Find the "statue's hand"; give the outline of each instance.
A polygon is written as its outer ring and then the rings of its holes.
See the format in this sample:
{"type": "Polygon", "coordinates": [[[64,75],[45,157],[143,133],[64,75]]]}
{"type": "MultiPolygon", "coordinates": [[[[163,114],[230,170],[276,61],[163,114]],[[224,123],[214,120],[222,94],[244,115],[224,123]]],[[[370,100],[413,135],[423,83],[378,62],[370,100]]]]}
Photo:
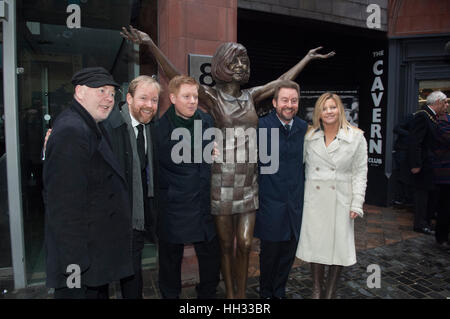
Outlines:
{"type": "Polygon", "coordinates": [[[139,30],[134,28],[130,25],[129,27],[129,31],[124,27],[122,27],[123,32],[120,32],[121,36],[126,39],[132,41],[133,43],[140,44],[154,44],[153,40],[150,37],[147,33],[140,31],[139,30]]]}
{"type": "Polygon", "coordinates": [[[332,57],[336,54],[334,51],[330,52],[327,54],[320,54],[316,52],[322,49],[322,47],[318,47],[318,48],[313,49],[308,52],[308,56],[312,59],[326,59],[332,57]]]}

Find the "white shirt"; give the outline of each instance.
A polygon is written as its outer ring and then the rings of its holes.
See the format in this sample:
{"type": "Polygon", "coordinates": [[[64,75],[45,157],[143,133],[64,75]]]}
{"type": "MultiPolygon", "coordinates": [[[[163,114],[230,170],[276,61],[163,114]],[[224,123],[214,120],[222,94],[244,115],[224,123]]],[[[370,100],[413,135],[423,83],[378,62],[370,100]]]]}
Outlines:
{"type": "Polygon", "coordinates": [[[292,118],[289,123],[286,123],[281,120],[278,116],[278,114],[276,114],[278,119],[280,120],[281,124],[285,127],[286,124],[290,126],[290,129],[292,129],[292,126],[294,121],[292,118]]]}
{"type": "Polygon", "coordinates": [[[431,108],[431,107],[427,105],[428,108],[432,111],[435,116],[438,114],[431,108]]]}
{"type": "Polygon", "coordinates": [[[142,124],[143,125],[144,125],[143,136],[144,134],[145,148],[145,154],[147,154],[147,139],[145,125],[136,120],[130,112],[131,122],[132,125],[135,133],[136,139],[137,139],[138,134],[138,130],[137,126],[142,124]]]}

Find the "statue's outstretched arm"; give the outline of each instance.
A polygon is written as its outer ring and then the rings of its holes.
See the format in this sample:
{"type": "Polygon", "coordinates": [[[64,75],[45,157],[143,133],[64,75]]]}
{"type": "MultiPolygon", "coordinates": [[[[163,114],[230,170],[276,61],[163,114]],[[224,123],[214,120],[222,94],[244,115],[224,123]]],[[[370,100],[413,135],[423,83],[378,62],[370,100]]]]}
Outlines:
{"type": "MultiPolygon", "coordinates": [[[[150,51],[157,61],[159,65],[163,71],[170,81],[174,77],[178,75],[182,74],[171,62],[152,40],[149,35],[129,25],[129,32],[124,26],[122,29],[121,36],[130,41],[137,44],[143,44],[147,45],[150,51]]],[[[201,102],[208,110],[212,108],[213,104],[210,97],[206,94],[208,89],[201,85],[200,84],[199,91],[199,99],[201,102]]]]}
{"type": "Polygon", "coordinates": [[[335,52],[333,51],[327,54],[322,54],[316,53],[323,47],[317,47],[319,48],[312,49],[293,67],[285,73],[278,78],[278,79],[258,88],[254,92],[253,97],[256,105],[261,101],[273,95],[276,85],[279,80],[294,80],[300,73],[304,69],[307,64],[313,60],[320,59],[327,59],[334,56],[335,52]]]}
{"type": "Polygon", "coordinates": [[[129,26],[129,31],[123,26],[122,29],[121,36],[130,41],[137,44],[145,44],[149,49],[163,71],[170,81],[174,76],[181,74],[181,73],[169,60],[153,41],[148,34],[132,27],[133,26],[129,26]]]}
{"type": "Polygon", "coordinates": [[[312,49],[293,67],[285,73],[278,78],[281,80],[293,80],[297,77],[307,64],[313,60],[322,59],[327,59],[334,56],[335,52],[334,51],[330,52],[327,54],[321,54],[317,53],[318,51],[322,49],[322,47],[317,47],[319,48],[312,49]]]}

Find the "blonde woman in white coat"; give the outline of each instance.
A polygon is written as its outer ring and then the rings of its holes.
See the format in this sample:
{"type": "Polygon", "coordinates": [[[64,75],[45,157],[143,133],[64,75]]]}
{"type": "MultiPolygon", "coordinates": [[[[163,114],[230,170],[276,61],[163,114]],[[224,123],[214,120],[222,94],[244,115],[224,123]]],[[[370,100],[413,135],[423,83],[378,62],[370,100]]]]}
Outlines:
{"type": "Polygon", "coordinates": [[[347,122],[342,102],[338,95],[327,92],[320,97],[316,103],[313,118],[313,125],[306,134],[304,144],[305,178],[305,190],[302,226],[296,256],[301,259],[310,263],[314,285],[312,299],[325,298],[330,299],[334,297],[338,278],[343,267],[352,265],[356,263],[356,258],[354,238],[354,219],[363,216],[363,204],[365,196],[367,177],[367,144],[362,131],[347,122]],[[327,281],[324,283],[324,271],[325,265],[329,265],[327,281]]]}

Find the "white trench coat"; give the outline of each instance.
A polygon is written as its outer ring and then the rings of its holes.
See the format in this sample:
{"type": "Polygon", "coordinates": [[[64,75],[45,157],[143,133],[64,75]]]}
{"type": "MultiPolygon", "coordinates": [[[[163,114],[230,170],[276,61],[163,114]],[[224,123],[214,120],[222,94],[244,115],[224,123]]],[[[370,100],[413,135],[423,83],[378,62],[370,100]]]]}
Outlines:
{"type": "Polygon", "coordinates": [[[296,256],[304,261],[332,265],[350,266],[356,263],[356,258],[354,238],[354,221],[350,217],[350,211],[354,211],[362,217],[367,179],[367,143],[361,130],[349,127],[347,133],[344,129],[340,129],[335,140],[326,147],[322,130],[311,131],[306,134],[304,145],[305,177],[305,187],[303,217],[299,242],[297,249],[296,256]]]}

